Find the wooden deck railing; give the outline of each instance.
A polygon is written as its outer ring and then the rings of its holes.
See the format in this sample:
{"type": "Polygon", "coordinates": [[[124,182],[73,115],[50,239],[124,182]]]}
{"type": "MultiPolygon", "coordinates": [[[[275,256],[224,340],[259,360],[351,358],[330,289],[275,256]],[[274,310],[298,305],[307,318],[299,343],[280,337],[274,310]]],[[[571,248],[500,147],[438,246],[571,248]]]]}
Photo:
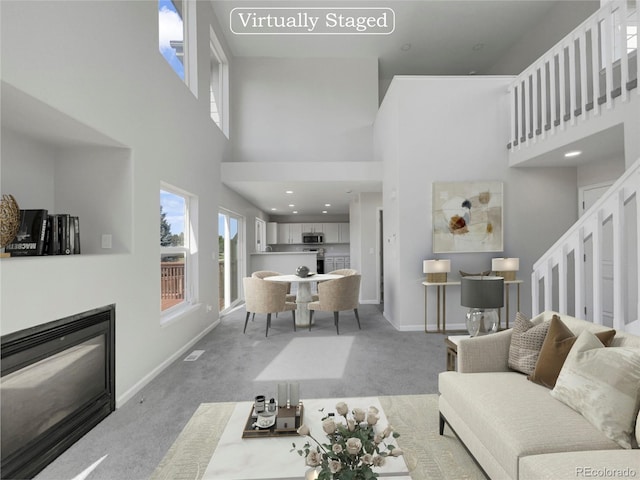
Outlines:
{"type": "Polygon", "coordinates": [[[161,262],[161,308],[163,310],[179,303],[184,300],[185,271],[183,263],[167,262],[161,262]]]}

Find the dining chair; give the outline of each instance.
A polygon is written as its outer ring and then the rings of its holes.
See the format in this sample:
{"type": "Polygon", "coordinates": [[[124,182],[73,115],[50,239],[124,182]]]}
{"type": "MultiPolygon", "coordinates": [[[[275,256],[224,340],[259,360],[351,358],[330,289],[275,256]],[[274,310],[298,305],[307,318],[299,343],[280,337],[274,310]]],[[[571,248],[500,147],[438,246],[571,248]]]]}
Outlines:
{"type": "MultiPolygon", "coordinates": [[[[266,277],[283,275],[279,272],[262,270],[263,271],[256,271],[251,274],[251,277],[264,279],[266,277]]],[[[296,298],[296,294],[291,294],[291,283],[282,283],[287,286],[287,290],[286,301],[291,302],[295,302],[296,298]]]]}
{"type": "MultiPolygon", "coordinates": [[[[339,311],[353,310],[358,324],[358,328],[361,329],[358,311],[361,274],[352,274],[336,279],[325,281],[318,284],[318,288],[319,300],[309,303],[308,307],[310,311],[311,320],[313,320],[314,311],[328,311],[334,313],[334,322],[336,330],[339,335],[339,311]]],[[[312,323],[310,320],[309,330],[311,330],[312,323]]]]}
{"type": "Polygon", "coordinates": [[[286,284],[266,281],[255,277],[244,277],[243,282],[245,301],[246,315],[243,332],[245,334],[248,321],[250,315],[255,313],[267,315],[265,338],[271,325],[271,317],[272,313],[288,311],[292,312],[294,332],[296,331],[295,316],[296,303],[286,301],[286,284]]]}
{"type": "Polygon", "coordinates": [[[346,269],[340,269],[329,272],[327,273],[331,274],[335,274],[344,276],[348,276],[357,274],[358,272],[357,270],[348,268],[344,268],[346,269]]]}

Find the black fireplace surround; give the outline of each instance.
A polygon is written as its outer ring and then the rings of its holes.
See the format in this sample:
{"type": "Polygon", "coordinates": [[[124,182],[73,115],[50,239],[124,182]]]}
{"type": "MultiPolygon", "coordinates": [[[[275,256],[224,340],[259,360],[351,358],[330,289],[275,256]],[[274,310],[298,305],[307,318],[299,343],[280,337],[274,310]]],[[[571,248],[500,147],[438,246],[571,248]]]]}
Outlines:
{"type": "Polygon", "coordinates": [[[0,403],[1,455],[0,475],[1,479],[32,478],[115,409],[115,305],[112,304],[34,327],[2,336],[0,341],[1,345],[0,403]]]}

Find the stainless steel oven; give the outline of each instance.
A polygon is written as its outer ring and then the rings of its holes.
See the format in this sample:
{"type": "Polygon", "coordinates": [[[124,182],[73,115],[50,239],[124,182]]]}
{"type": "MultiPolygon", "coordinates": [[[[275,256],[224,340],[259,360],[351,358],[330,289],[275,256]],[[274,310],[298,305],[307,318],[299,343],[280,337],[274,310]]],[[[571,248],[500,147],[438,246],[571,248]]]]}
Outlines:
{"type": "Polygon", "coordinates": [[[316,273],[320,274],[325,273],[324,264],[324,258],[325,248],[304,248],[303,251],[306,252],[316,252],[316,273]]]}

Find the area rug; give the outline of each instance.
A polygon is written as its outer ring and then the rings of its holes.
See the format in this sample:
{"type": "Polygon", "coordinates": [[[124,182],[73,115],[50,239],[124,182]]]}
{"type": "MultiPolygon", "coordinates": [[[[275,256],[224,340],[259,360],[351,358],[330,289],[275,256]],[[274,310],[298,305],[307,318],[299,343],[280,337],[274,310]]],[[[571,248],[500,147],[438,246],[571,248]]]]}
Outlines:
{"type": "MultiPolygon", "coordinates": [[[[399,447],[404,451],[404,455],[412,480],[485,480],[485,477],[450,429],[446,428],[443,436],[438,435],[438,395],[405,395],[403,396],[380,396],[379,400],[387,417],[400,436],[397,441],[399,447]]],[[[228,401],[227,403],[207,403],[201,404],[151,476],[151,480],[198,480],[202,478],[228,420],[236,404],[228,401]]]]}

